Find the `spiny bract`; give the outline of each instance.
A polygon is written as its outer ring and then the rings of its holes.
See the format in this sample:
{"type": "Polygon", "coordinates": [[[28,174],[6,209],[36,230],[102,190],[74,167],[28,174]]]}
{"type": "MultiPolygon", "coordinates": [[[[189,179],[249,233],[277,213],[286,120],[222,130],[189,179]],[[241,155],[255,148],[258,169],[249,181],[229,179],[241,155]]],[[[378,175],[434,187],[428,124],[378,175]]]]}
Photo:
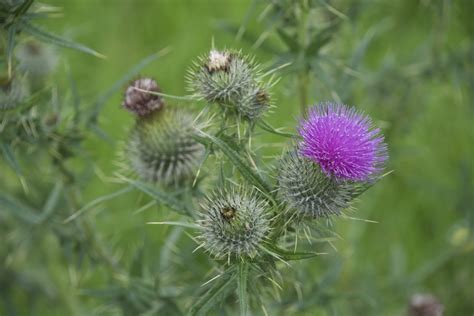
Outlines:
{"type": "Polygon", "coordinates": [[[289,209],[289,215],[295,219],[327,217],[331,215],[338,215],[345,209],[349,207],[352,200],[364,190],[365,184],[347,181],[339,181],[326,175],[316,163],[307,158],[300,155],[296,149],[284,154],[280,162],[278,179],[279,187],[279,193],[283,200],[288,203],[289,209]]]}
{"type": "Polygon", "coordinates": [[[320,165],[321,169],[329,176],[344,180],[361,181],[368,181],[377,177],[383,169],[383,165],[387,159],[387,149],[379,129],[373,127],[370,118],[353,108],[340,104],[328,103],[319,104],[309,110],[308,119],[301,122],[299,132],[304,139],[300,144],[302,154],[320,165]]]}
{"type": "Polygon", "coordinates": [[[20,104],[25,101],[29,94],[29,90],[28,86],[29,86],[24,77],[15,77],[3,85],[0,84],[0,110],[8,110],[14,108],[20,104]]]}
{"type": "Polygon", "coordinates": [[[154,113],[150,116],[137,119],[136,125],[132,131],[125,154],[130,162],[133,169],[142,179],[146,181],[162,183],[166,185],[175,184],[192,177],[204,154],[204,146],[199,143],[193,138],[196,132],[196,128],[193,115],[183,109],[172,107],[167,107],[160,111],[154,113]]]}
{"type": "Polygon", "coordinates": [[[268,203],[256,194],[241,188],[237,189],[216,190],[212,195],[207,198],[207,202],[203,205],[204,213],[199,223],[202,228],[201,240],[205,249],[218,258],[235,256],[240,257],[254,257],[259,254],[259,248],[265,240],[270,230],[270,219],[268,209],[268,203]]]}

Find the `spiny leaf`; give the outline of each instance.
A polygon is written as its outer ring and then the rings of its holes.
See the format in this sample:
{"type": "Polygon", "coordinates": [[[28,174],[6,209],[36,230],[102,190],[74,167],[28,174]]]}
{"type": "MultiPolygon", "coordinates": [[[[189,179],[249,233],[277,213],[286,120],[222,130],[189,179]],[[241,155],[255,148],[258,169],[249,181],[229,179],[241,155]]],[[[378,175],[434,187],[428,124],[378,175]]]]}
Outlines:
{"type": "Polygon", "coordinates": [[[128,186],[117,191],[97,198],[87,204],[70,216],[64,220],[64,223],[67,223],[73,220],[84,213],[85,212],[95,206],[101,203],[114,198],[118,196],[128,192],[132,190],[132,186],[128,186]]]}
{"type": "Polygon", "coordinates": [[[311,258],[320,255],[324,254],[325,253],[307,252],[297,252],[289,251],[282,249],[275,245],[269,243],[265,243],[263,246],[266,250],[277,255],[281,259],[289,261],[294,260],[299,260],[311,258]]]}
{"type": "Polygon", "coordinates": [[[216,280],[212,287],[194,303],[189,312],[189,315],[194,316],[200,316],[207,315],[207,312],[213,307],[219,303],[221,303],[234,288],[234,282],[236,278],[236,274],[234,271],[233,273],[227,272],[216,280]]]}
{"type": "Polygon", "coordinates": [[[256,124],[264,130],[274,134],[277,135],[285,137],[292,138],[299,137],[299,135],[292,133],[282,132],[277,130],[273,127],[267,122],[263,120],[259,120],[256,124]]]}
{"type": "Polygon", "coordinates": [[[143,192],[147,194],[156,200],[160,202],[179,213],[187,216],[191,216],[192,212],[188,207],[188,206],[168,193],[162,192],[148,184],[137,180],[134,180],[123,177],[122,179],[138,189],[143,192]]]}
{"type": "Polygon", "coordinates": [[[25,19],[19,19],[18,25],[21,29],[23,31],[33,36],[39,40],[59,46],[74,49],[101,58],[105,58],[105,56],[90,48],[86,46],[64,38],[48,32],[33,24],[29,21],[25,19]]]}
{"type": "Polygon", "coordinates": [[[195,137],[198,141],[206,145],[210,142],[218,147],[229,159],[232,164],[239,170],[242,175],[248,182],[256,187],[275,204],[276,204],[272,196],[272,191],[269,185],[254,171],[250,168],[248,163],[241,159],[240,155],[224,140],[213,136],[208,134],[202,133],[202,136],[195,137]]]}
{"type": "Polygon", "coordinates": [[[9,27],[8,32],[7,47],[6,54],[8,73],[8,77],[11,78],[12,74],[12,61],[13,51],[15,44],[15,39],[17,28],[15,24],[14,24],[9,27]]]}

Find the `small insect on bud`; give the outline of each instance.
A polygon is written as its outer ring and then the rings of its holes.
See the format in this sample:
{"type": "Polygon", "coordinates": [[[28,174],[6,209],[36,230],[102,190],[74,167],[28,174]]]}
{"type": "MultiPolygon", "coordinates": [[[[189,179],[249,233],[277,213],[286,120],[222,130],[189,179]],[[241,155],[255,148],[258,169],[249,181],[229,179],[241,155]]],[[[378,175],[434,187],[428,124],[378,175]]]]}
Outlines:
{"type": "Polygon", "coordinates": [[[163,108],[164,104],[163,100],[160,96],[156,95],[140,90],[144,90],[154,92],[161,92],[160,88],[154,80],[150,78],[141,78],[134,81],[127,87],[123,101],[123,105],[125,108],[139,116],[146,116],[150,114],[163,108]]]}
{"type": "Polygon", "coordinates": [[[136,124],[131,134],[125,153],[133,169],[142,180],[160,183],[166,185],[175,185],[187,179],[191,179],[204,154],[204,146],[199,143],[193,138],[196,132],[196,128],[193,116],[188,112],[179,108],[167,107],[155,115],[148,116],[137,120],[136,124]]]}
{"type": "Polygon", "coordinates": [[[249,89],[249,93],[241,98],[240,102],[236,103],[237,108],[239,113],[245,118],[250,120],[254,120],[261,116],[262,113],[267,110],[271,107],[271,100],[270,96],[266,90],[259,87],[253,87],[255,88],[249,89]]]}
{"type": "Polygon", "coordinates": [[[278,181],[279,189],[279,193],[284,201],[288,203],[289,208],[288,211],[290,216],[296,220],[309,218],[314,219],[334,215],[338,215],[345,209],[349,207],[353,199],[363,191],[364,185],[358,183],[346,181],[338,181],[326,175],[317,164],[307,158],[300,155],[296,149],[285,154],[282,158],[280,162],[278,181]]]}
{"type": "Polygon", "coordinates": [[[221,258],[228,257],[254,257],[258,255],[260,247],[267,237],[270,230],[270,221],[267,202],[255,194],[241,188],[239,189],[217,190],[207,198],[207,202],[203,206],[204,212],[199,223],[203,229],[200,238],[205,249],[212,255],[221,258]]]}
{"type": "Polygon", "coordinates": [[[442,304],[433,296],[429,294],[416,294],[412,296],[408,309],[408,316],[442,316],[444,308],[442,304]]]}

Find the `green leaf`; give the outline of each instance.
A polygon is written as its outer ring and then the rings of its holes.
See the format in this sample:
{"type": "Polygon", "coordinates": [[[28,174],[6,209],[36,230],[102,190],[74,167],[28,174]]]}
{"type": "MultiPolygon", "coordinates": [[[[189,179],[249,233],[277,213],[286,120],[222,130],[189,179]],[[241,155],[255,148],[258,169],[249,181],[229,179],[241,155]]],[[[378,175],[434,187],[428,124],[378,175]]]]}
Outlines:
{"type": "Polygon", "coordinates": [[[297,252],[289,251],[279,248],[278,246],[267,243],[266,242],[263,246],[267,251],[278,256],[280,258],[284,260],[290,261],[293,260],[299,260],[311,258],[320,255],[324,254],[322,253],[310,252],[297,252]]]}
{"type": "Polygon", "coordinates": [[[225,140],[218,138],[208,134],[203,133],[202,136],[197,136],[196,140],[206,145],[210,142],[218,147],[229,159],[232,164],[239,170],[242,175],[248,182],[256,187],[271,201],[275,204],[276,203],[272,195],[272,191],[269,185],[253,170],[248,166],[249,164],[242,159],[241,160],[240,154],[233,149],[225,140]]]}
{"type": "Polygon", "coordinates": [[[284,31],[283,29],[279,28],[276,29],[277,33],[280,38],[286,45],[291,52],[298,52],[300,47],[299,43],[296,41],[296,37],[292,36],[291,36],[284,31]]]}
{"type": "Polygon", "coordinates": [[[183,215],[190,216],[193,214],[192,210],[188,208],[188,206],[168,193],[157,190],[152,186],[146,183],[136,180],[129,179],[122,176],[122,179],[136,188],[150,196],[159,202],[167,206],[177,212],[183,215]]]}
{"type": "Polygon", "coordinates": [[[88,210],[97,205],[108,200],[110,200],[118,196],[128,192],[132,190],[132,189],[131,185],[121,189],[117,191],[97,198],[87,204],[80,209],[64,220],[64,223],[67,223],[75,219],[79,216],[81,215],[88,210]]]}
{"type": "Polygon", "coordinates": [[[262,119],[257,122],[257,125],[263,129],[264,130],[276,135],[291,138],[296,138],[300,136],[298,134],[283,132],[279,131],[273,127],[267,122],[262,119]]]}
{"type": "Polygon", "coordinates": [[[43,210],[39,218],[39,223],[43,222],[52,214],[58,203],[61,196],[62,189],[63,187],[62,182],[58,181],[54,186],[49,195],[43,208],[43,210]]]}
{"type": "Polygon", "coordinates": [[[306,50],[306,55],[310,57],[318,53],[320,49],[330,42],[331,39],[339,27],[340,26],[339,19],[338,22],[336,22],[328,26],[320,31],[311,41],[306,50]]]}
{"type": "Polygon", "coordinates": [[[12,73],[12,63],[13,51],[15,44],[15,39],[17,28],[15,24],[14,24],[9,27],[8,32],[7,44],[6,55],[8,72],[8,76],[11,77],[12,73]]]}
{"type": "Polygon", "coordinates": [[[207,315],[209,310],[219,303],[221,303],[234,289],[234,282],[236,278],[235,272],[227,272],[216,280],[212,282],[214,282],[213,286],[193,304],[189,311],[189,315],[194,316],[200,316],[207,315]]]}
{"type": "Polygon", "coordinates": [[[0,212],[4,212],[12,215],[17,218],[26,222],[29,224],[37,224],[40,219],[37,214],[36,210],[26,205],[12,197],[3,195],[0,192],[0,212]]]}
{"type": "Polygon", "coordinates": [[[245,316],[249,315],[249,301],[247,288],[249,271],[249,266],[247,262],[241,262],[240,264],[239,262],[238,275],[238,293],[240,310],[240,314],[241,316],[245,316]]]}
{"type": "Polygon", "coordinates": [[[48,32],[33,24],[29,21],[25,19],[19,19],[18,25],[21,29],[23,31],[33,36],[39,40],[55,45],[76,50],[101,58],[105,58],[105,56],[90,48],[84,45],[56,35],[48,32]]]}

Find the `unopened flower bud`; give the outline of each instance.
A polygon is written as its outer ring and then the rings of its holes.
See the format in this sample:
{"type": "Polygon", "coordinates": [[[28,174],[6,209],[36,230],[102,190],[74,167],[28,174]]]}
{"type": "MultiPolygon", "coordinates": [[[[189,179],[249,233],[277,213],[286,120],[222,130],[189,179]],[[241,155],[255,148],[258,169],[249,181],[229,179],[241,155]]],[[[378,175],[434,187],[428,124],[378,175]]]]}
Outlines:
{"type": "Polygon", "coordinates": [[[429,294],[416,294],[412,296],[408,310],[408,316],[442,316],[444,308],[442,304],[433,296],[429,294]]]}
{"type": "Polygon", "coordinates": [[[19,45],[16,50],[15,55],[18,61],[18,69],[27,74],[33,83],[33,85],[39,85],[43,83],[44,78],[54,71],[58,61],[58,57],[52,47],[37,41],[31,40],[19,45]]]}
{"type": "Polygon", "coordinates": [[[127,87],[124,98],[123,102],[123,106],[128,110],[134,113],[139,116],[146,116],[152,113],[161,109],[164,105],[164,101],[160,96],[156,95],[140,90],[144,90],[154,92],[161,92],[160,88],[154,80],[150,78],[141,78],[134,81],[127,87]]]}
{"type": "Polygon", "coordinates": [[[289,206],[289,215],[296,220],[305,218],[314,219],[334,215],[338,215],[345,209],[349,207],[353,199],[364,190],[363,184],[347,181],[339,181],[326,175],[319,165],[307,158],[300,155],[296,149],[285,154],[280,162],[278,179],[279,187],[279,192],[282,198],[289,206]]]}
{"type": "Polygon", "coordinates": [[[267,237],[270,230],[270,219],[268,209],[268,203],[263,199],[254,193],[250,193],[244,189],[236,189],[218,190],[208,197],[206,203],[202,206],[204,210],[202,218],[199,223],[202,228],[202,234],[200,237],[203,243],[204,248],[212,255],[220,258],[227,257],[254,257],[258,255],[262,244],[267,237]]]}
{"type": "Polygon", "coordinates": [[[176,184],[192,177],[204,154],[204,147],[193,138],[196,132],[193,116],[189,112],[173,107],[167,107],[161,111],[145,118],[138,119],[132,133],[125,153],[133,169],[139,177],[146,181],[161,183],[167,185],[176,184]]]}

